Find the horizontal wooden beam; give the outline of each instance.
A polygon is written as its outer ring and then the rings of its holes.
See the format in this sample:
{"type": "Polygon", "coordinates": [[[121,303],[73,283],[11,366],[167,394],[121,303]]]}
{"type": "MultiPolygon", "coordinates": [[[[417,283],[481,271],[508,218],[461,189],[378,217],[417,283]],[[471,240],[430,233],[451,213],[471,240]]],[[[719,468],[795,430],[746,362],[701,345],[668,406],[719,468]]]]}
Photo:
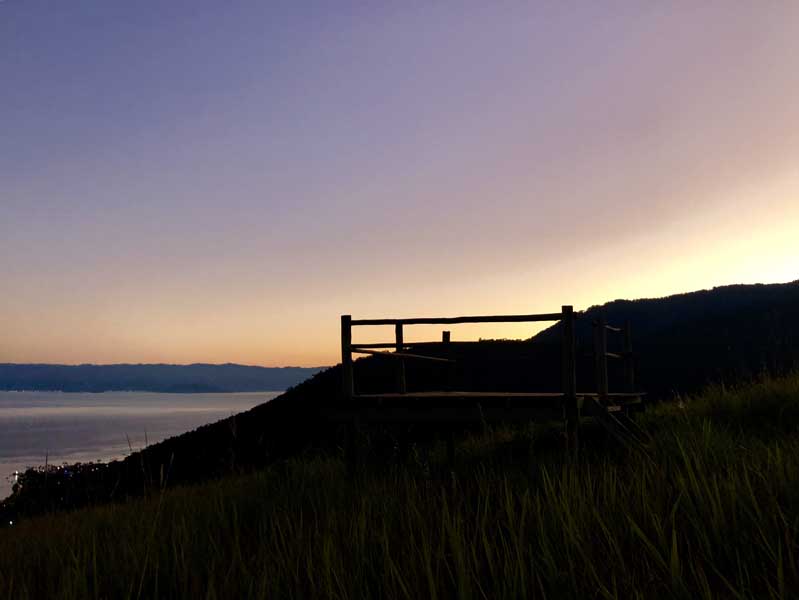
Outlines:
{"type": "MultiPolygon", "coordinates": [[[[526,400],[549,399],[562,399],[566,396],[561,392],[485,392],[463,391],[432,391],[428,392],[411,392],[403,394],[395,393],[358,394],[355,399],[371,400],[382,399],[387,400],[396,399],[400,400],[419,399],[433,400],[440,399],[492,399],[496,398],[526,400]]],[[[607,398],[615,398],[620,400],[637,398],[647,395],[642,392],[628,392],[614,393],[607,393],[607,398]]],[[[594,398],[599,396],[599,392],[577,392],[578,397],[590,397],[594,398]]]]}
{"type": "MultiPolygon", "coordinates": [[[[623,352],[606,352],[605,355],[610,358],[628,358],[633,356],[632,352],[621,351],[623,352]]],[[[582,354],[582,358],[590,358],[595,356],[595,352],[586,352],[582,354]]]]}
{"type": "MultiPolygon", "coordinates": [[[[352,344],[351,347],[353,352],[357,351],[357,349],[364,349],[362,348],[373,349],[379,348],[388,349],[392,349],[396,348],[396,343],[360,343],[356,344],[352,344]]],[[[409,344],[403,344],[403,348],[409,346],[409,344]]]]}
{"type": "Polygon", "coordinates": [[[390,393],[366,394],[361,394],[356,397],[359,399],[389,399],[407,400],[412,398],[421,399],[442,399],[446,398],[473,399],[489,399],[496,398],[525,400],[536,399],[562,399],[564,395],[560,392],[484,392],[462,391],[434,391],[430,392],[413,392],[404,394],[390,393]]]}
{"type": "Polygon", "coordinates": [[[510,423],[519,422],[526,423],[532,420],[558,420],[562,418],[562,408],[558,402],[551,405],[532,405],[514,408],[509,410],[503,406],[479,406],[473,405],[460,407],[457,411],[447,407],[411,406],[362,406],[354,410],[340,411],[329,410],[325,416],[335,422],[349,423],[355,417],[361,423],[404,424],[425,424],[446,427],[458,426],[463,427],[478,425],[488,422],[495,423],[510,423]]]}
{"type": "MultiPolygon", "coordinates": [[[[448,342],[438,341],[408,342],[406,342],[406,347],[433,347],[446,349],[448,345],[457,345],[460,347],[469,345],[484,344],[492,340],[481,341],[483,340],[464,340],[462,341],[452,341],[448,342]]],[[[514,343],[522,343],[527,340],[502,340],[503,342],[514,343]]]]}
{"type": "Polygon", "coordinates": [[[429,324],[451,324],[474,323],[513,322],[528,322],[559,321],[562,317],[562,312],[554,313],[519,315],[466,316],[454,317],[426,318],[411,318],[397,319],[393,318],[385,319],[353,319],[350,325],[357,326],[395,325],[398,324],[408,325],[429,324]]]}
{"type": "MultiPolygon", "coordinates": [[[[375,349],[392,349],[396,348],[396,343],[390,343],[360,343],[352,344],[351,347],[353,351],[360,348],[375,349]]],[[[426,347],[436,347],[441,348],[445,342],[435,341],[425,341],[421,342],[404,342],[403,348],[426,347]]],[[[484,343],[480,341],[459,341],[457,342],[447,342],[445,343],[454,344],[460,346],[484,343]]],[[[502,340],[506,342],[515,342],[522,343],[526,340],[502,340]]]]}
{"type": "Polygon", "coordinates": [[[399,358],[397,359],[407,358],[434,361],[439,362],[454,363],[457,361],[443,358],[426,356],[414,354],[398,352],[384,352],[366,349],[364,348],[351,347],[351,351],[355,353],[384,356],[390,358],[399,358]]]}

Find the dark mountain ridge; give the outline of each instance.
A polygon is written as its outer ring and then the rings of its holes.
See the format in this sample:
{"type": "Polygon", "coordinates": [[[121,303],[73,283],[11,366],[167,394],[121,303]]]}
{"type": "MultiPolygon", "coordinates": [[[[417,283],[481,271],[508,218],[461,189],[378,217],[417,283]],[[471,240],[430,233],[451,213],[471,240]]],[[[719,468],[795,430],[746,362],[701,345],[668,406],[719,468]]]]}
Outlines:
{"type": "MultiPolygon", "coordinates": [[[[709,382],[732,382],[764,373],[781,374],[799,367],[799,281],[781,284],[731,285],[659,298],[631,300],[615,300],[599,306],[593,306],[581,313],[576,325],[577,342],[586,352],[591,346],[591,323],[602,314],[610,324],[623,325],[629,321],[632,328],[637,377],[641,389],[657,397],[677,393],[690,392],[709,382]]],[[[556,325],[539,333],[530,341],[542,343],[557,343],[561,329],[556,325]]],[[[620,348],[619,341],[610,334],[608,342],[620,348]]]]}
{"type": "Polygon", "coordinates": [[[6,364],[0,364],[0,390],[23,390],[81,392],[127,391],[144,391],[168,393],[203,392],[207,393],[273,391],[284,390],[301,382],[324,368],[244,366],[230,363],[217,365],[199,363],[187,365],[154,364],[74,365],[32,364],[6,364]]]}

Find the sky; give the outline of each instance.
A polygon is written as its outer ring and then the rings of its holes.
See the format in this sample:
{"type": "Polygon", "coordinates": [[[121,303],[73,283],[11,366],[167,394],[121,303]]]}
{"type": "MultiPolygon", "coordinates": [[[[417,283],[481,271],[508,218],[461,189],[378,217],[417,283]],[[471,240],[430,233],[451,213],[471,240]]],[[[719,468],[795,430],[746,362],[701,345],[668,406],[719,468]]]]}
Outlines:
{"type": "MultiPolygon", "coordinates": [[[[799,2],[358,3],[177,0],[0,0],[0,362],[95,363],[138,362],[233,362],[271,366],[333,364],[339,360],[339,315],[356,318],[552,312],[569,303],[580,309],[618,298],[652,297],[734,283],[799,280],[799,2]]],[[[530,336],[535,327],[494,325],[453,327],[453,339],[530,336]]],[[[391,329],[357,331],[355,341],[390,341],[391,329]]],[[[439,330],[421,327],[406,332],[406,339],[438,339],[439,330]]]]}

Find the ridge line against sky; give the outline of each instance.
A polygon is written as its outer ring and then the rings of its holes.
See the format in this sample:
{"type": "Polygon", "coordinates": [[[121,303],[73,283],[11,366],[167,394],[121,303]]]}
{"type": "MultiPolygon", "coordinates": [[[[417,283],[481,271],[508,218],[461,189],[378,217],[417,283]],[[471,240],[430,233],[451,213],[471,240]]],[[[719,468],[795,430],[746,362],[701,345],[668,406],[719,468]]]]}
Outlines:
{"type": "MultiPolygon", "coordinates": [[[[450,3],[389,9],[377,6],[277,3],[188,1],[158,2],[6,0],[0,3],[0,270],[0,362],[126,362],[286,364],[310,366],[337,362],[339,314],[363,316],[550,312],[566,302],[581,308],[615,298],[659,296],[728,284],[795,280],[799,270],[799,4],[731,6],[726,3],[651,6],[634,3],[500,6],[484,3],[450,3]]],[[[464,327],[463,337],[525,337],[535,331],[513,325],[464,327]]],[[[422,327],[412,335],[438,336],[422,327]]]]}

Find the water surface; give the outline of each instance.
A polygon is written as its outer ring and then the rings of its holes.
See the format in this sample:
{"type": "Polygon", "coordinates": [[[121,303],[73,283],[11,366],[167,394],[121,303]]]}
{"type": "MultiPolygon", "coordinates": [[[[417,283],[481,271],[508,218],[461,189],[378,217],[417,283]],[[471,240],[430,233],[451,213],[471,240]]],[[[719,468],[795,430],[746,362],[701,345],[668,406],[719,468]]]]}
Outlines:
{"type": "Polygon", "coordinates": [[[10,495],[14,472],[36,465],[96,461],[105,461],[123,457],[147,445],[249,409],[272,399],[283,392],[268,392],[221,394],[171,394],[139,392],[73,393],[49,392],[0,392],[0,499],[10,495]]]}

